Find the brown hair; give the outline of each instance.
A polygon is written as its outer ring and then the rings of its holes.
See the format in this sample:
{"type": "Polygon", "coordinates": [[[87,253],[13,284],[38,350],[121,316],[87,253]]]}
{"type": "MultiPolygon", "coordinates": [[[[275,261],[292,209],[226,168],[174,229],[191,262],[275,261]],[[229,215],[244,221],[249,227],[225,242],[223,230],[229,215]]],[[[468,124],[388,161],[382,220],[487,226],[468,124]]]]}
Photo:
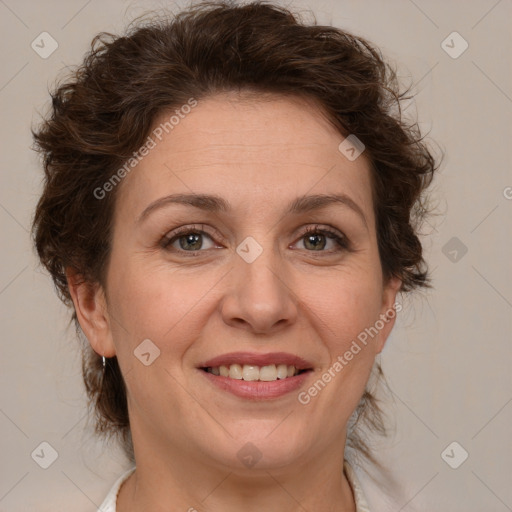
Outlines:
{"type": "MultiPolygon", "coordinates": [[[[315,100],[326,116],[343,135],[354,134],[365,144],[365,155],[370,159],[379,251],[384,277],[398,276],[402,281],[402,293],[430,285],[418,232],[419,222],[427,212],[425,193],[437,168],[434,158],[423,141],[417,123],[409,124],[403,119],[400,104],[410,90],[401,92],[395,72],[373,45],[364,39],[337,28],[305,23],[285,8],[262,2],[238,5],[232,2],[204,2],[180,13],[171,19],[152,18],[134,23],[122,38],[103,32],[95,37],[83,63],[53,91],[51,112],[33,134],[36,148],[44,157],[45,183],[33,220],[33,237],[40,260],[50,273],[60,297],[66,305],[72,306],[65,271],[70,267],[87,282],[104,284],[109,255],[116,190],[112,190],[100,201],[93,192],[103,186],[146,140],[156,116],[163,111],[185,104],[190,97],[201,99],[218,92],[238,90],[299,96],[315,100]]],[[[134,461],[124,381],[116,357],[108,359],[104,374],[100,357],[84,342],[82,369],[90,406],[94,406],[97,433],[121,438],[127,456],[134,461]]],[[[365,421],[370,431],[386,433],[375,395],[367,388],[354,414],[355,425],[365,421]]],[[[346,444],[376,463],[360,428],[351,428],[346,444]]],[[[79,335],[81,331],[74,311],[72,316],[79,335]]],[[[383,374],[379,365],[376,374],[383,374]]]]}

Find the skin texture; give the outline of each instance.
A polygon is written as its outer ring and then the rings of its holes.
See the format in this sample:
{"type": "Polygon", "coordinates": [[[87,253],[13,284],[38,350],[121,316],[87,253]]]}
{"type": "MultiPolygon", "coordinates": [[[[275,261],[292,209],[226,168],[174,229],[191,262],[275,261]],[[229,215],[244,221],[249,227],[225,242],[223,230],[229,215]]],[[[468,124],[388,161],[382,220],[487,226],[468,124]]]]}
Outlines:
{"type": "MultiPolygon", "coordinates": [[[[324,374],[362,332],[392,308],[401,281],[395,278],[384,284],[377,246],[369,166],[364,154],[351,162],[337,149],[343,138],[325,119],[313,103],[290,97],[247,98],[239,93],[223,93],[203,100],[125,177],[118,190],[111,252],[105,287],[79,285],[69,271],[68,277],[80,324],[96,353],[110,357],[117,355],[128,390],[128,404],[137,469],[120,490],[118,512],[146,510],[271,511],[355,511],[354,497],[342,469],[347,422],[363,393],[376,355],[381,351],[395,321],[391,318],[371,341],[305,406],[296,397],[324,374]],[[196,367],[203,361],[232,351],[289,352],[308,360],[314,369],[301,389],[276,399],[257,402],[237,397],[214,387],[196,367]],[[171,193],[219,194],[232,205],[233,211],[212,213],[183,205],[169,205],[153,211],[138,223],[137,219],[150,203],[171,193]],[[365,220],[347,206],[337,204],[292,216],[282,215],[288,204],[299,196],[330,193],[347,194],[362,210],[365,220]],[[309,243],[303,229],[317,225],[337,229],[350,240],[350,250],[339,248],[334,240],[320,233],[316,245],[309,243]],[[186,253],[186,236],[164,249],[161,240],[183,225],[208,233],[186,253]],[[261,255],[250,265],[235,252],[238,245],[249,235],[264,249],[261,255]],[[135,348],[148,338],[162,351],[152,364],[146,367],[134,355],[135,348]],[[236,454],[249,441],[263,456],[253,468],[244,467],[236,454]],[[195,248],[195,257],[186,257],[195,248]]],[[[154,126],[170,116],[166,112],[154,126]]]]}

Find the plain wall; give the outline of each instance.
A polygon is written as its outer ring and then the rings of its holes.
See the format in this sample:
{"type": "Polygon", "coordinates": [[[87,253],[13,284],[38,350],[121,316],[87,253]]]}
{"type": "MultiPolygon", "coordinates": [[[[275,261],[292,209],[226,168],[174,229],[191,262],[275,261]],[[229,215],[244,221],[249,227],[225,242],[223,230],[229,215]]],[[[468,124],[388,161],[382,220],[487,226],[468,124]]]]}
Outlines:
{"type": "MultiPolygon", "coordinates": [[[[446,154],[434,186],[439,213],[425,228],[424,244],[433,279],[433,290],[408,297],[380,360],[395,399],[385,407],[396,429],[388,439],[374,441],[378,456],[402,485],[402,492],[388,497],[364,472],[358,471],[373,511],[503,512],[512,509],[512,339],[512,178],[510,157],[512,102],[512,2],[500,1],[339,0],[311,1],[287,2],[294,9],[313,9],[320,24],[332,24],[371,39],[397,65],[404,80],[415,84],[415,105],[423,132],[441,145],[446,154]],[[458,469],[451,468],[440,455],[455,440],[470,454],[458,469]],[[470,46],[457,58],[452,58],[441,44],[455,30],[470,46]]],[[[79,347],[65,307],[57,299],[49,276],[38,266],[28,233],[32,214],[41,189],[42,170],[37,156],[31,150],[30,127],[48,107],[49,90],[65,66],[79,64],[94,34],[104,30],[120,33],[129,21],[149,8],[185,5],[167,2],[107,0],[44,1],[8,0],[0,2],[1,73],[0,77],[1,131],[0,220],[2,239],[2,264],[0,268],[0,296],[2,332],[0,369],[0,508],[1,512],[71,510],[78,512],[95,511],[116,478],[127,466],[119,449],[107,449],[94,436],[86,418],[86,401],[81,375],[79,347]],[[46,470],[35,463],[30,454],[45,440],[58,451],[58,459],[46,470]],[[30,46],[42,31],[50,33],[60,46],[48,59],[42,59],[30,46]]],[[[452,52],[462,47],[457,35],[452,45],[452,52]]],[[[452,458],[461,456],[456,447],[452,458]]]]}

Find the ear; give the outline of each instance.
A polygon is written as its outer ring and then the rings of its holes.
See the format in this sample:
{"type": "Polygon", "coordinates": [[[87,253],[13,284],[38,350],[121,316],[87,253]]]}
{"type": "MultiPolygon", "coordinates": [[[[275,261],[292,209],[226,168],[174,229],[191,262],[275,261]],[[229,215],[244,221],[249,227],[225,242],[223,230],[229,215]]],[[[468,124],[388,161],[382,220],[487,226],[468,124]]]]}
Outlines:
{"type": "Polygon", "coordinates": [[[78,321],[85,335],[91,346],[97,354],[106,357],[113,357],[116,353],[111,331],[106,299],[103,289],[99,283],[90,283],[85,281],[82,276],[70,268],[66,269],[66,276],[71,297],[73,301],[78,321]]]}
{"type": "Polygon", "coordinates": [[[397,313],[402,309],[401,305],[396,303],[396,296],[402,284],[402,280],[397,277],[391,277],[383,287],[382,304],[379,320],[384,324],[382,328],[379,332],[378,341],[376,347],[376,354],[379,354],[383,349],[386,341],[394,325],[397,313]]]}

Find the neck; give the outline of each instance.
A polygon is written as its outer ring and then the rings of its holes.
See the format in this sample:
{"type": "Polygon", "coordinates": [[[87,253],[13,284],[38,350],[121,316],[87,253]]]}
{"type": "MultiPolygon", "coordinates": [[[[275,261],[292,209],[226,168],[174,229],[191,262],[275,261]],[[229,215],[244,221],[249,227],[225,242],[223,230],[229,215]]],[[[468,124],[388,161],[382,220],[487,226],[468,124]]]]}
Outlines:
{"type": "Polygon", "coordinates": [[[340,451],[332,449],[311,459],[293,463],[279,468],[249,469],[234,469],[203,458],[195,459],[191,455],[178,451],[165,455],[162,451],[134,445],[137,468],[119,490],[116,512],[131,512],[150,510],[155,512],[175,510],[194,512],[232,512],[242,510],[249,512],[265,510],[269,512],[303,512],[310,509],[319,512],[356,512],[352,490],[343,470],[343,441],[340,451]]]}

